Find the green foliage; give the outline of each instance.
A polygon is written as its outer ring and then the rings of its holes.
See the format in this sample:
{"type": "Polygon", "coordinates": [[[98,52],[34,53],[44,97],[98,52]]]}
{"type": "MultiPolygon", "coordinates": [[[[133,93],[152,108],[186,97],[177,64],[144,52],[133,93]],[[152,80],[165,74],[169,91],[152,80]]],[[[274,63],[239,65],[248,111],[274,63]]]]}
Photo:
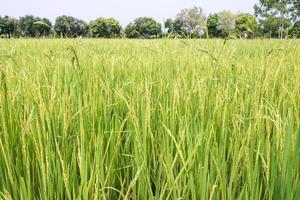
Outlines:
{"type": "Polygon", "coordinates": [[[18,21],[18,34],[25,37],[35,37],[48,36],[51,32],[51,27],[52,25],[49,19],[36,17],[32,15],[27,15],[23,17],[21,17],[18,21]]]}
{"type": "Polygon", "coordinates": [[[88,27],[87,23],[82,20],[77,19],[71,16],[68,16],[64,15],[56,18],[55,23],[54,29],[57,35],[61,37],[71,37],[86,36],[88,32],[88,27]]]}
{"type": "Polygon", "coordinates": [[[13,39],[0,41],[0,199],[9,200],[53,199],[112,200],[245,200],[298,200],[300,196],[300,100],[299,96],[300,80],[300,40],[241,40],[237,41],[205,40],[103,40],[83,39],[79,41],[70,39],[54,40],[13,39]]]}
{"type": "Polygon", "coordinates": [[[125,30],[125,34],[127,38],[140,38],[142,37],[141,33],[137,30],[135,25],[132,23],[130,23],[130,24],[126,26],[125,30]]]}
{"type": "Polygon", "coordinates": [[[52,33],[57,36],[62,37],[77,37],[85,36],[105,38],[115,38],[125,36],[129,38],[146,38],[144,39],[165,37],[172,38],[201,38],[205,37],[218,38],[254,38],[256,37],[299,38],[299,32],[300,0],[259,0],[259,3],[254,5],[255,17],[248,13],[238,14],[226,10],[218,13],[210,14],[207,19],[202,8],[197,6],[181,10],[176,16],[174,20],[170,18],[165,21],[163,33],[161,24],[157,22],[151,17],[141,17],[126,26],[125,31],[117,20],[113,18],[103,18],[101,17],[91,21],[89,25],[83,21],[70,16],[63,15],[56,18],[54,28],[48,19],[44,18],[35,17],[31,15],[27,15],[16,20],[7,16],[3,17],[0,16],[0,37],[20,36],[25,37],[35,37],[48,36],[52,33]]]}
{"type": "Polygon", "coordinates": [[[262,25],[263,27],[268,26],[268,29],[271,30],[270,34],[274,37],[274,33],[278,34],[277,38],[283,38],[284,36],[289,37],[286,34],[295,20],[299,18],[300,11],[299,13],[300,5],[299,0],[260,0],[259,3],[254,5],[255,15],[259,17],[262,25]],[[271,27],[271,25],[273,26],[275,27],[271,27]]]}
{"type": "Polygon", "coordinates": [[[138,18],[134,20],[134,22],[127,25],[125,29],[125,33],[126,37],[131,38],[144,38],[146,39],[157,38],[161,37],[162,33],[162,28],[160,23],[156,22],[153,18],[147,17],[141,17],[143,18],[138,18]]]}
{"type": "Polygon", "coordinates": [[[0,15],[0,36],[9,37],[13,36],[15,34],[17,25],[17,20],[12,18],[8,16],[1,17],[0,15]]]}
{"type": "Polygon", "coordinates": [[[237,35],[239,35],[239,37],[246,38],[252,38],[254,37],[258,27],[257,21],[256,17],[250,14],[247,13],[238,15],[236,21],[236,27],[235,27],[237,35]]]}
{"type": "Polygon", "coordinates": [[[180,13],[177,14],[175,21],[178,24],[176,25],[180,25],[180,32],[182,32],[181,29],[182,29],[186,30],[184,32],[188,34],[189,37],[196,38],[202,37],[205,33],[206,29],[206,17],[202,8],[194,6],[194,7],[186,9],[181,10],[180,13]]]}
{"type": "Polygon", "coordinates": [[[259,3],[254,5],[254,8],[256,15],[267,18],[271,16],[275,16],[285,18],[283,19],[291,18],[295,18],[299,17],[299,9],[300,9],[298,0],[260,0],[259,3]]]}
{"type": "Polygon", "coordinates": [[[293,26],[289,31],[290,31],[289,34],[291,37],[296,38],[300,38],[300,20],[298,21],[296,21],[293,26]]]}
{"type": "Polygon", "coordinates": [[[167,29],[167,33],[168,33],[167,37],[172,38],[186,38],[188,36],[188,32],[185,30],[184,26],[184,22],[181,20],[177,18],[174,20],[170,19],[170,18],[165,21],[165,28],[167,29]]]}
{"type": "Polygon", "coordinates": [[[285,28],[292,26],[290,24],[290,20],[286,19],[284,21],[279,17],[274,16],[270,16],[270,17],[263,19],[260,20],[259,27],[259,34],[264,37],[271,38],[283,38],[284,32],[281,31],[285,31],[287,34],[288,29],[285,28]],[[280,29],[279,27],[285,27],[284,29],[280,29]]]}
{"type": "Polygon", "coordinates": [[[222,32],[221,31],[219,28],[219,16],[216,14],[210,14],[207,19],[207,26],[209,37],[214,38],[220,37],[222,32]]]}
{"type": "Polygon", "coordinates": [[[236,14],[231,12],[232,11],[226,11],[227,10],[214,14],[210,14],[207,20],[207,27],[209,36],[215,38],[213,37],[230,38],[235,38],[236,36],[235,27],[236,29],[236,20],[237,16],[236,14]]]}
{"type": "Polygon", "coordinates": [[[236,35],[235,29],[236,25],[236,22],[237,14],[234,13],[230,11],[224,10],[224,11],[217,13],[219,19],[218,28],[220,31],[220,36],[223,38],[228,38],[235,37],[236,35]]]}
{"type": "Polygon", "coordinates": [[[122,27],[118,21],[112,18],[106,18],[108,19],[103,18],[99,18],[95,20],[90,22],[89,27],[89,33],[91,37],[111,38],[121,37],[121,33],[122,27]]]}

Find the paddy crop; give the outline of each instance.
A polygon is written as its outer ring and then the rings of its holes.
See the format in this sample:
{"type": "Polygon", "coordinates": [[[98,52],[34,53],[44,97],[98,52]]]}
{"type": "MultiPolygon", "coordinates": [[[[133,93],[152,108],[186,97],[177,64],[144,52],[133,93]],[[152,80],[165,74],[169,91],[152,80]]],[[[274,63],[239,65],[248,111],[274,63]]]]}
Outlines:
{"type": "Polygon", "coordinates": [[[7,199],[242,199],[300,199],[300,40],[228,40],[107,40],[85,39],[22,39],[4,40],[0,42],[0,67],[1,73],[0,100],[0,199],[7,199]]]}

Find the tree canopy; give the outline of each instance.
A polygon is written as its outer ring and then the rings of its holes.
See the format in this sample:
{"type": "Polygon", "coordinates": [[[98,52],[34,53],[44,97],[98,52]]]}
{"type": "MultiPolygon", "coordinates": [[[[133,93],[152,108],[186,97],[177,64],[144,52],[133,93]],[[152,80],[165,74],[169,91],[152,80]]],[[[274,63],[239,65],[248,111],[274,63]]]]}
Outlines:
{"type": "MultiPolygon", "coordinates": [[[[207,25],[208,35],[211,37],[222,37],[220,38],[235,37],[236,35],[236,23],[237,17],[238,15],[230,11],[226,11],[227,10],[214,14],[209,15],[208,19],[207,20],[207,25]]],[[[241,24],[243,23],[242,21],[241,24]]]]}
{"type": "Polygon", "coordinates": [[[126,26],[125,31],[125,35],[129,38],[147,38],[145,39],[157,38],[161,37],[162,33],[162,28],[161,24],[156,21],[152,18],[148,17],[141,17],[143,18],[138,18],[134,20],[135,21],[126,26]]]}
{"type": "Polygon", "coordinates": [[[234,13],[230,11],[225,10],[217,14],[219,18],[219,20],[218,27],[221,32],[221,34],[220,36],[224,38],[228,37],[235,36],[235,30],[237,14],[234,13]]]}
{"type": "Polygon", "coordinates": [[[289,31],[291,32],[289,33],[291,37],[296,38],[300,38],[300,20],[299,20],[295,22],[293,26],[289,31]]]}
{"type": "Polygon", "coordinates": [[[17,19],[8,16],[0,17],[0,37],[71,37],[69,38],[79,37],[117,38],[120,37],[148,39],[165,37],[170,38],[258,38],[300,38],[299,28],[300,24],[300,0],[260,0],[254,6],[254,15],[247,13],[237,13],[227,10],[216,13],[210,13],[207,18],[202,8],[198,6],[183,9],[172,18],[168,18],[164,21],[163,26],[153,18],[149,17],[140,17],[136,19],[123,28],[119,21],[113,18],[106,18],[100,17],[90,21],[89,23],[71,16],[62,15],[57,17],[53,26],[49,19],[28,15],[23,16],[17,19]]]}
{"type": "Polygon", "coordinates": [[[165,21],[164,26],[167,30],[168,36],[170,38],[175,38],[177,37],[184,38],[188,36],[188,33],[184,27],[184,22],[180,19],[177,18],[174,20],[170,18],[169,18],[165,21]]]}
{"type": "Polygon", "coordinates": [[[52,25],[49,19],[44,18],[36,17],[32,15],[27,15],[25,16],[20,18],[18,22],[18,34],[22,35],[20,36],[30,37],[34,37],[47,36],[50,34],[52,25]]]}
{"type": "Polygon", "coordinates": [[[86,36],[86,35],[88,32],[88,27],[87,23],[82,20],[74,18],[75,17],[63,15],[56,18],[55,23],[54,29],[57,35],[63,37],[69,37],[86,36]]]}
{"type": "Polygon", "coordinates": [[[260,18],[260,23],[262,24],[261,28],[266,29],[261,33],[266,34],[266,33],[270,34],[273,38],[276,33],[278,36],[278,38],[288,37],[288,33],[289,33],[288,29],[290,29],[293,23],[298,19],[299,19],[300,13],[299,14],[300,5],[299,0],[259,0],[259,3],[254,5],[255,15],[260,18]],[[266,32],[265,30],[269,31],[271,32],[266,32]],[[267,29],[264,27],[268,27],[267,29]]]}
{"type": "Polygon", "coordinates": [[[89,33],[91,37],[114,38],[119,37],[121,37],[121,33],[122,27],[118,21],[113,18],[98,18],[98,19],[91,21],[89,25],[89,33]]]}
{"type": "Polygon", "coordinates": [[[199,37],[203,36],[206,30],[206,17],[202,8],[194,6],[194,7],[186,9],[181,10],[180,13],[177,14],[176,18],[177,20],[182,22],[184,30],[188,33],[190,37],[199,37]]]}
{"type": "Polygon", "coordinates": [[[10,37],[15,33],[17,25],[17,20],[12,18],[8,16],[1,17],[0,15],[0,35],[2,35],[6,37],[10,37]]]}
{"type": "Polygon", "coordinates": [[[194,7],[189,8],[181,10],[176,16],[174,20],[170,18],[166,20],[164,24],[166,29],[168,33],[168,37],[180,37],[199,38],[204,36],[207,31],[206,21],[206,17],[202,8],[194,6],[194,7]]]}
{"type": "Polygon", "coordinates": [[[237,16],[236,21],[236,27],[235,27],[237,35],[242,38],[252,38],[254,37],[258,26],[256,17],[248,13],[244,13],[246,14],[241,14],[237,16]]]}
{"type": "Polygon", "coordinates": [[[211,14],[208,16],[207,23],[207,28],[209,37],[215,38],[220,37],[221,37],[221,30],[219,28],[219,22],[220,20],[218,14],[211,14]]]}

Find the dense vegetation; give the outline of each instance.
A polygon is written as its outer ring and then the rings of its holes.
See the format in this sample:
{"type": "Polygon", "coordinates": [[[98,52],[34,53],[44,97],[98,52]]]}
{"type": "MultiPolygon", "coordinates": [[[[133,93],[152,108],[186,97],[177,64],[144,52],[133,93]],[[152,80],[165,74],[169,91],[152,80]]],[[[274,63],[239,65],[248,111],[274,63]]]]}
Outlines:
{"type": "Polygon", "coordinates": [[[58,16],[53,24],[49,19],[28,15],[16,19],[8,16],[0,16],[0,37],[13,39],[0,39],[0,199],[127,199],[151,199],[155,200],[174,199],[229,199],[251,199],[300,200],[300,41],[294,38],[300,38],[300,0],[260,0],[254,7],[254,15],[247,13],[235,13],[226,10],[206,15],[200,6],[181,10],[174,18],[167,18],[162,24],[150,17],[139,17],[123,28],[117,19],[99,17],[89,22],[66,15],[58,16]],[[264,38],[285,38],[290,40],[265,40],[264,38]],[[235,38],[252,39],[248,40],[230,40],[235,38]],[[197,38],[213,38],[210,40],[201,40],[197,38]],[[92,38],[112,38],[100,40],[92,38]],[[21,38],[44,38],[40,39],[25,39],[21,38]],[[121,40],[117,38],[131,38],[121,40]]]}
{"type": "Polygon", "coordinates": [[[55,37],[80,37],[115,38],[119,37],[136,38],[159,38],[163,37],[172,38],[255,38],[259,37],[270,38],[300,38],[300,0],[280,0],[276,1],[260,0],[258,4],[254,6],[255,16],[248,13],[234,13],[230,11],[224,11],[217,13],[212,13],[206,16],[201,7],[194,7],[180,11],[174,19],[169,18],[162,24],[149,17],[141,17],[134,20],[123,29],[119,22],[113,18],[98,18],[87,23],[82,20],[69,16],[64,15],[57,17],[53,26],[48,19],[36,17],[29,15],[16,19],[7,16],[3,17],[0,16],[0,36],[5,37],[46,37],[50,36],[55,37]]]}
{"type": "Polygon", "coordinates": [[[279,199],[300,199],[300,59],[300,40],[230,40],[225,42],[221,40],[101,40],[88,39],[64,40],[20,40],[0,40],[0,68],[1,72],[0,99],[0,198],[5,199],[279,199]]]}

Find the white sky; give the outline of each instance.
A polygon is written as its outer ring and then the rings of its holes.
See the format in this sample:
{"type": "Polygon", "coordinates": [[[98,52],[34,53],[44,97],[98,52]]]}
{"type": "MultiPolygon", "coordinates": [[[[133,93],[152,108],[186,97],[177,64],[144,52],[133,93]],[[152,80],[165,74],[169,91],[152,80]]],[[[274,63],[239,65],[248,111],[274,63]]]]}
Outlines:
{"type": "Polygon", "coordinates": [[[182,9],[192,7],[193,5],[202,7],[207,15],[210,13],[224,10],[228,10],[253,13],[253,6],[259,0],[122,0],[81,0],[83,1],[75,0],[0,0],[0,16],[7,15],[14,17],[18,17],[27,14],[31,14],[42,17],[47,17],[53,22],[57,16],[64,14],[73,16],[80,19],[87,21],[100,17],[113,17],[120,21],[122,25],[125,25],[132,21],[137,17],[148,16],[152,17],[161,22],[166,18],[173,17],[182,9]]]}

